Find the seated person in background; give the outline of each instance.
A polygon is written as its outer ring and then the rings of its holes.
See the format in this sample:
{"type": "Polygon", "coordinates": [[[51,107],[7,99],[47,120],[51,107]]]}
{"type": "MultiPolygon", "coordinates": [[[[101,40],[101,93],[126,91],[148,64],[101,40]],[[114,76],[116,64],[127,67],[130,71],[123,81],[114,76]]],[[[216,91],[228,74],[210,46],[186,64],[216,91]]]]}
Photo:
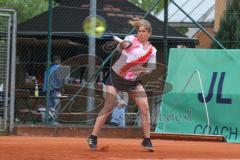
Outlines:
{"type": "MultiPolygon", "coordinates": [[[[61,59],[60,56],[54,56],[52,59],[52,63],[50,67],[49,81],[49,85],[48,85],[50,92],[48,103],[49,111],[49,116],[50,122],[54,123],[56,122],[55,117],[56,119],[56,115],[55,110],[57,109],[56,107],[60,108],[60,98],[57,97],[61,97],[63,85],[64,83],[64,79],[57,76],[57,71],[59,68],[61,63],[61,59]]],[[[44,82],[43,91],[46,92],[47,92],[47,69],[44,73],[44,82]]]]}
{"type": "Polygon", "coordinates": [[[126,108],[128,104],[128,93],[126,92],[119,91],[119,92],[116,99],[116,106],[113,111],[112,113],[111,120],[111,125],[116,126],[125,127],[126,124],[125,119],[125,114],[127,109],[126,108]]]}

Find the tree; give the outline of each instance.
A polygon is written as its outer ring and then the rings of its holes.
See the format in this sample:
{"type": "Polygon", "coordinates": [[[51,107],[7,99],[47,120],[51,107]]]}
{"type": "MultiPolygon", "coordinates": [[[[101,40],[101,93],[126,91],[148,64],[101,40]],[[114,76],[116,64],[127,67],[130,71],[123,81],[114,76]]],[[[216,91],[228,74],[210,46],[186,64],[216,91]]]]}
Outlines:
{"type": "MultiPolygon", "coordinates": [[[[216,34],[215,38],[220,41],[225,48],[240,48],[240,14],[239,16],[240,8],[240,1],[238,0],[233,0],[229,6],[228,4],[228,7],[226,11],[224,16],[222,17],[219,30],[218,31],[216,34]]],[[[220,46],[215,42],[212,43],[212,48],[220,48],[220,46]]]]}
{"type": "MultiPolygon", "coordinates": [[[[158,1],[156,0],[129,0],[130,2],[141,8],[147,12],[148,11],[152,8],[152,6],[158,1]]],[[[159,5],[158,3],[157,6],[153,9],[152,13],[155,14],[159,12],[163,7],[164,3],[164,1],[162,1],[164,0],[160,1],[159,5]]]]}
{"type": "MultiPolygon", "coordinates": [[[[48,0],[0,0],[0,8],[9,8],[14,9],[17,11],[18,17],[18,23],[21,23],[32,18],[33,17],[43,12],[48,10],[48,0]]],[[[146,12],[150,10],[153,4],[154,4],[158,1],[154,0],[129,0],[129,1],[146,11],[146,12]]],[[[160,11],[163,7],[164,2],[163,0],[153,9],[152,13],[154,14],[160,11]]],[[[54,5],[56,5],[64,0],[53,0],[54,5]]]]}
{"type": "Polygon", "coordinates": [[[18,23],[21,23],[43,12],[48,10],[48,0],[1,0],[0,4],[0,8],[9,8],[14,9],[17,11],[18,17],[18,23]]]}

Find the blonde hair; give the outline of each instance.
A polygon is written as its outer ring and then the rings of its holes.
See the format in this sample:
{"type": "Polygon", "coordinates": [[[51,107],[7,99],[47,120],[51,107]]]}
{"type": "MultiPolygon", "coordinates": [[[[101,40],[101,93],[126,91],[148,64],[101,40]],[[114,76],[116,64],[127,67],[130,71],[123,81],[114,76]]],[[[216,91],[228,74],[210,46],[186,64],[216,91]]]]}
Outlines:
{"type": "Polygon", "coordinates": [[[140,26],[144,26],[148,31],[148,32],[152,32],[152,30],[151,23],[148,21],[144,19],[137,18],[133,18],[133,19],[128,21],[128,23],[134,27],[134,28],[139,29],[140,26]]]}

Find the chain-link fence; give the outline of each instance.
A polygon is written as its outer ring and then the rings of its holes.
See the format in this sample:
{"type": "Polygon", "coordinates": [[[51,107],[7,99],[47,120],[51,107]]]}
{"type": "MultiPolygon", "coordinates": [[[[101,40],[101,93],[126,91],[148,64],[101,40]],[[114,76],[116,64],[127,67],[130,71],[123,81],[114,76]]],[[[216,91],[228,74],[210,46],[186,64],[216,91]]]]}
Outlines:
{"type": "Polygon", "coordinates": [[[0,9],[0,134],[4,134],[7,133],[8,129],[12,130],[13,126],[14,112],[14,92],[15,88],[13,84],[15,84],[15,71],[15,58],[15,54],[16,48],[15,48],[16,26],[16,15],[14,10],[0,9]]]}
{"type": "MultiPolygon", "coordinates": [[[[61,67],[62,75],[64,80],[61,92],[62,96],[56,99],[60,100],[56,108],[59,112],[48,115],[53,119],[57,119],[57,123],[72,124],[89,124],[88,122],[96,118],[97,114],[102,107],[104,102],[104,87],[103,83],[106,79],[109,73],[110,67],[119,55],[115,54],[104,66],[97,75],[94,75],[94,96],[89,97],[88,91],[85,85],[89,78],[88,73],[89,65],[95,65],[97,70],[116,47],[117,43],[113,42],[110,35],[114,34],[122,38],[126,35],[130,33],[131,27],[127,22],[130,18],[139,17],[144,17],[145,12],[132,4],[124,1],[103,1],[103,3],[98,2],[97,7],[97,14],[104,18],[107,24],[105,33],[99,38],[96,39],[95,52],[97,56],[89,57],[89,38],[83,30],[83,22],[89,15],[89,1],[83,1],[73,0],[71,1],[63,1],[53,8],[52,35],[52,57],[57,56],[61,57],[61,65],[66,67],[61,67]],[[88,104],[89,98],[94,101],[94,105],[89,111],[88,104]],[[94,59],[94,63],[88,65],[89,60],[94,59]]],[[[44,109],[46,106],[46,93],[44,89],[44,77],[46,77],[48,46],[48,12],[43,13],[23,23],[18,26],[16,74],[16,121],[19,123],[43,123],[44,109]],[[40,94],[36,97],[36,86],[37,86],[40,94]]],[[[161,94],[164,94],[163,87],[164,83],[163,78],[166,73],[167,67],[162,64],[165,64],[166,56],[163,52],[164,48],[163,42],[164,24],[160,14],[160,19],[158,15],[155,17],[149,14],[146,18],[153,24],[153,31],[151,39],[151,43],[157,48],[158,52],[157,56],[158,68],[153,74],[143,77],[143,85],[152,89],[148,93],[150,106],[152,110],[152,115],[157,115],[161,94]],[[159,91],[159,96],[151,96],[154,89],[159,91]],[[158,82],[157,86],[154,82],[158,82]]],[[[195,25],[191,20],[184,23],[170,21],[168,31],[168,48],[185,47],[191,47],[210,48],[212,41],[200,28],[192,27],[195,25]]],[[[203,12],[195,12],[194,8],[188,13],[190,17],[198,15],[198,19],[207,20],[208,15],[211,21],[202,21],[199,25],[206,25],[207,29],[211,34],[216,32],[213,24],[216,12],[216,5],[215,1],[209,1],[207,6],[210,7],[203,12]]],[[[130,101],[127,115],[127,125],[133,125],[137,124],[137,113],[138,109],[134,103],[130,101]]],[[[183,4],[189,3],[193,4],[193,1],[189,2],[185,0],[183,4]]],[[[199,4],[208,3],[202,0],[199,4]]],[[[171,15],[172,19],[179,14],[171,15]]],[[[51,75],[50,82],[48,87],[51,88],[51,75]]],[[[175,13],[180,12],[175,9],[175,13]]],[[[157,120],[157,116],[152,118],[157,120]]],[[[168,7],[171,7],[171,2],[168,7]]],[[[183,17],[184,20],[188,18],[183,17]]]]}
{"type": "MultiPolygon", "coordinates": [[[[59,39],[54,39],[52,49],[53,56],[61,56],[62,61],[61,65],[70,67],[70,74],[66,68],[64,75],[65,77],[64,85],[62,94],[69,98],[61,98],[61,111],[58,116],[58,120],[62,123],[86,124],[88,115],[90,114],[95,118],[102,107],[104,102],[103,82],[105,81],[110,71],[109,67],[119,55],[114,56],[111,61],[107,63],[105,67],[101,71],[99,75],[93,76],[95,81],[95,94],[93,98],[95,102],[95,105],[92,110],[87,110],[87,104],[88,96],[86,88],[79,92],[81,88],[88,80],[88,61],[89,59],[86,39],[59,39]]],[[[42,119],[41,116],[41,112],[37,112],[39,108],[44,108],[46,104],[45,97],[45,91],[43,90],[44,80],[44,71],[46,75],[47,61],[47,40],[42,40],[31,38],[25,38],[18,37],[17,60],[17,64],[16,93],[17,97],[16,116],[17,120],[21,122],[30,122],[41,123],[42,119]],[[37,97],[34,95],[36,83],[38,84],[39,90],[39,96],[37,97]]],[[[103,40],[96,40],[96,58],[90,57],[95,60],[96,71],[104,60],[116,47],[116,43],[112,42],[113,41],[103,39],[103,40]]],[[[126,115],[129,120],[126,124],[130,125],[134,125],[136,116],[137,109],[134,103],[130,102],[128,108],[128,112],[126,115]]],[[[159,70],[155,72],[160,77],[165,73],[166,69],[165,67],[160,65],[159,70]]],[[[149,79],[158,79],[158,76],[150,76],[149,79]]],[[[154,100],[152,105],[157,105],[154,100]]],[[[162,83],[159,89],[162,89],[163,85],[162,83]]],[[[147,82],[146,76],[143,81],[147,82]]],[[[159,43],[158,41],[153,43],[159,43]]],[[[162,59],[159,56],[158,59],[162,59]]]]}
{"type": "MultiPolygon", "coordinates": [[[[180,32],[184,34],[190,38],[196,38],[199,43],[195,48],[239,48],[239,29],[238,25],[239,17],[239,1],[235,0],[211,0],[207,1],[201,0],[182,0],[178,1],[170,0],[168,7],[168,24],[173,27],[180,32]]],[[[156,14],[157,19],[164,20],[164,10],[163,10],[156,14]]]]}
{"type": "Polygon", "coordinates": [[[10,49],[9,51],[10,43],[10,18],[11,18],[9,14],[6,14],[0,13],[0,57],[0,81],[0,95],[1,93],[0,102],[0,132],[4,132],[6,131],[7,117],[7,100],[6,95],[8,95],[8,87],[9,78],[8,80],[9,72],[9,61],[10,49]]]}

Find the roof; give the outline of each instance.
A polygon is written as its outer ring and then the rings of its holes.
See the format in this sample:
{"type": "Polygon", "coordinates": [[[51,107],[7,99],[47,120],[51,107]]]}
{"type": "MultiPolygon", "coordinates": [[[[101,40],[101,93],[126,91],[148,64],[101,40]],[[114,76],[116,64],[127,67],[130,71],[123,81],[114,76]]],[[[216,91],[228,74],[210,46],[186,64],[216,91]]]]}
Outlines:
{"type": "MultiPolygon", "coordinates": [[[[211,23],[214,21],[215,15],[215,0],[175,0],[174,2],[177,4],[186,12],[196,21],[200,23],[206,24],[207,22],[211,23]]],[[[169,2],[168,9],[168,20],[171,24],[176,23],[192,23],[192,21],[180,10],[176,7],[173,3],[169,2]]],[[[162,21],[164,20],[164,9],[157,14],[156,15],[157,18],[162,21]]]]}
{"type": "MultiPolygon", "coordinates": [[[[61,35],[84,36],[83,30],[82,23],[85,18],[89,16],[89,6],[90,8],[89,0],[62,0],[62,2],[57,6],[53,8],[53,18],[52,33],[54,34],[61,35]]],[[[101,16],[106,20],[107,24],[107,30],[106,35],[110,32],[115,33],[118,35],[124,35],[128,34],[132,27],[128,24],[128,20],[133,17],[143,17],[146,12],[126,0],[97,0],[97,14],[101,16]]],[[[18,35],[39,35],[43,34],[46,35],[48,30],[48,12],[45,12],[23,23],[18,26],[18,35]]],[[[164,29],[164,24],[154,16],[149,15],[145,18],[152,23],[153,32],[152,35],[159,38],[163,39],[164,29]]],[[[169,27],[168,31],[169,31],[168,35],[170,38],[185,39],[189,39],[184,35],[174,30],[173,28],[169,27]]]]}

